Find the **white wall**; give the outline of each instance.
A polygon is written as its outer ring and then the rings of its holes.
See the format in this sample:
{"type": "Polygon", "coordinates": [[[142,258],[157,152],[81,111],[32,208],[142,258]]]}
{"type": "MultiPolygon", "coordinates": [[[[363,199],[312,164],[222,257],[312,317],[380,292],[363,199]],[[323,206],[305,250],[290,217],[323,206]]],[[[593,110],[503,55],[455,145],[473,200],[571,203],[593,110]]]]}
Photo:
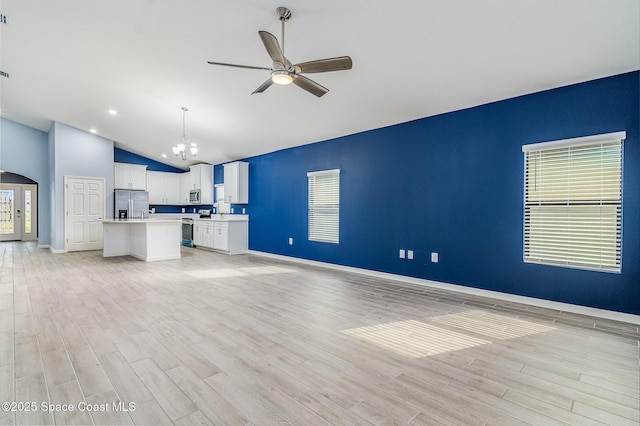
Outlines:
{"type": "Polygon", "coordinates": [[[38,183],[38,210],[39,216],[38,223],[39,245],[50,245],[51,225],[49,214],[51,207],[51,197],[50,190],[47,133],[1,118],[0,123],[0,169],[28,177],[38,183]]]}
{"type": "Polygon", "coordinates": [[[57,233],[55,226],[55,204],[54,200],[56,199],[55,188],[55,175],[54,171],[55,163],[55,128],[53,124],[47,136],[47,158],[49,175],[48,184],[48,190],[51,202],[50,202],[48,215],[50,232],[49,243],[51,246],[51,242],[54,241],[57,233]]]}
{"type": "Polygon", "coordinates": [[[54,250],[64,250],[64,228],[65,224],[64,199],[64,176],[85,177],[96,177],[105,178],[105,209],[108,217],[113,211],[113,191],[114,187],[113,164],[114,147],[112,141],[55,121],[50,132],[49,145],[49,159],[53,164],[53,171],[51,179],[54,188],[52,220],[52,234],[51,245],[54,250]]]}

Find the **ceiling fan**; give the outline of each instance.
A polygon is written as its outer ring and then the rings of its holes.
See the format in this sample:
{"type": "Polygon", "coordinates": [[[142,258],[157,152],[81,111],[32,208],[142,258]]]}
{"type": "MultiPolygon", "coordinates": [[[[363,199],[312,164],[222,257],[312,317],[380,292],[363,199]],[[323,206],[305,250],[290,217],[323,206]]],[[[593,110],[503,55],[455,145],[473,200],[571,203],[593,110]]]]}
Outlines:
{"type": "Polygon", "coordinates": [[[271,74],[270,78],[257,88],[252,94],[263,92],[273,84],[283,85],[292,83],[318,97],[323,96],[329,90],[314,81],[302,75],[302,73],[316,73],[352,69],[352,59],[348,56],[344,56],[310,61],[296,64],[292,64],[284,55],[284,41],[285,23],[291,16],[290,10],[285,7],[278,7],[276,11],[282,24],[282,46],[280,46],[276,37],[267,31],[259,31],[259,35],[267,51],[273,62],[271,68],[265,67],[242,65],[208,61],[209,64],[251,69],[268,70],[271,74]]]}

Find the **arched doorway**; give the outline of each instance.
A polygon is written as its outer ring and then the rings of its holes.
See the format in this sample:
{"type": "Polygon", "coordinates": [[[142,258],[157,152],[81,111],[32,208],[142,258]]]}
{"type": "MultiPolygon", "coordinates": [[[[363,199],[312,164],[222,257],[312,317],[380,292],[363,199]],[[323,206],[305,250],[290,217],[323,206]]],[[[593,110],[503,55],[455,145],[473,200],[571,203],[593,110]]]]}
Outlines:
{"type": "Polygon", "coordinates": [[[30,241],[37,240],[38,236],[38,183],[24,176],[8,172],[2,171],[0,174],[0,241],[30,241]]]}

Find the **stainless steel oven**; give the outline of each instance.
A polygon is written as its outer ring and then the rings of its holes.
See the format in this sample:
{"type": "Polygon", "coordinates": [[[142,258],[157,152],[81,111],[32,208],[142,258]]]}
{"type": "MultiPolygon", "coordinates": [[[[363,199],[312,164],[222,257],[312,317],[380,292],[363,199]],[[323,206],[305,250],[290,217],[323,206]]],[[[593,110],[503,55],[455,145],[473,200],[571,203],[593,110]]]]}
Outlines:
{"type": "Polygon", "coordinates": [[[193,239],[193,225],[194,221],[190,218],[182,218],[182,246],[192,247],[194,246],[193,239]]]}

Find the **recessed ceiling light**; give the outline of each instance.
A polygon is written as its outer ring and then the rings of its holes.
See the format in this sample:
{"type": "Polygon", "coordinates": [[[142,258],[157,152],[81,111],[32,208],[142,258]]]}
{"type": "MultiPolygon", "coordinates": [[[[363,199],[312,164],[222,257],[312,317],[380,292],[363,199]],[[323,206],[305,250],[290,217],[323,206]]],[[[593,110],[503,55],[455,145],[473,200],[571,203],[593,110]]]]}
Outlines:
{"type": "Polygon", "coordinates": [[[113,109],[108,109],[107,112],[112,115],[117,115],[117,111],[113,109]]]}
{"type": "Polygon", "coordinates": [[[97,132],[97,130],[93,128],[92,127],[89,131],[94,134],[98,133],[97,132]]]}
{"type": "Polygon", "coordinates": [[[161,154],[162,158],[167,158],[167,154],[161,154]]]}

